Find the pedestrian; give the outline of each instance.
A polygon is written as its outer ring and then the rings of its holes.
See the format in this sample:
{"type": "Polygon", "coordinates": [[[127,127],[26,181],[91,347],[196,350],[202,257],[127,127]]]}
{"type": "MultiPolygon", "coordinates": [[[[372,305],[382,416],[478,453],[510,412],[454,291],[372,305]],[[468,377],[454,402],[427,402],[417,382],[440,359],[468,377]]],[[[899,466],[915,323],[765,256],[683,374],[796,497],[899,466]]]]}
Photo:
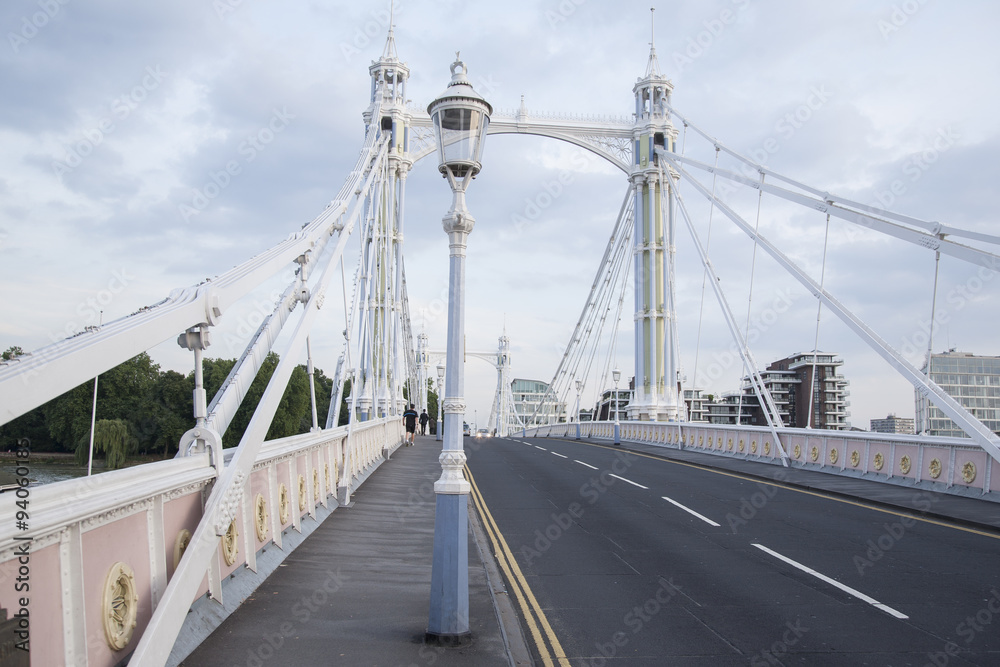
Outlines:
{"type": "Polygon", "coordinates": [[[407,446],[411,446],[414,444],[414,440],[416,425],[418,414],[415,410],[415,404],[410,404],[408,409],[402,415],[404,422],[406,434],[404,440],[407,446]]]}
{"type": "Polygon", "coordinates": [[[429,419],[429,430],[431,435],[437,435],[437,421],[432,415],[429,419]]]}
{"type": "Polygon", "coordinates": [[[426,427],[429,420],[429,416],[426,411],[427,410],[422,410],[419,416],[420,432],[422,436],[426,435],[426,427]]]}

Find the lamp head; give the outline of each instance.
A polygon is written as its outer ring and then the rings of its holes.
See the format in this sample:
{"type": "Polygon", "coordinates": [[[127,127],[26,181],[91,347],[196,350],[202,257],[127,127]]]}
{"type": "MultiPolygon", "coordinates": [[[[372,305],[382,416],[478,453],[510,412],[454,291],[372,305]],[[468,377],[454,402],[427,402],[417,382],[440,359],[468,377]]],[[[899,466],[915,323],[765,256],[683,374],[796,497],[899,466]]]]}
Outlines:
{"type": "Polygon", "coordinates": [[[621,372],[619,369],[615,368],[612,372],[613,380],[616,384],[619,382],[621,376],[621,372]]]}
{"type": "Polygon", "coordinates": [[[464,192],[470,178],[475,177],[481,169],[481,156],[493,107],[480,95],[474,91],[467,77],[467,68],[456,53],[456,60],[451,66],[452,79],[447,89],[428,105],[427,111],[431,118],[438,150],[440,172],[446,177],[451,176],[452,188],[460,187],[464,192]]]}

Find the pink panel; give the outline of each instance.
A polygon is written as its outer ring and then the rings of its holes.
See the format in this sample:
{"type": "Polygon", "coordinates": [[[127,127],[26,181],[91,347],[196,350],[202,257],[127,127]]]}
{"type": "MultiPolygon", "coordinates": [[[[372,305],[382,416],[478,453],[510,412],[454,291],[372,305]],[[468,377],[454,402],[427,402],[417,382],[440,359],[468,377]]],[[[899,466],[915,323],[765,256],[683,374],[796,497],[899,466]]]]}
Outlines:
{"type": "Polygon", "coordinates": [[[9,619],[20,607],[19,600],[22,596],[27,598],[31,637],[31,657],[33,665],[60,665],[65,662],[62,623],[62,591],[59,561],[59,547],[57,543],[30,554],[28,591],[16,591],[19,562],[15,559],[12,563],[10,582],[2,585],[2,606],[7,610],[9,619]]]}
{"type": "Polygon", "coordinates": [[[83,555],[85,616],[88,633],[88,657],[91,665],[106,665],[117,664],[134,649],[151,616],[150,563],[146,511],[135,514],[91,530],[82,535],[83,555]],[[129,564],[135,574],[135,584],[138,595],[138,616],[131,643],[121,651],[113,652],[104,638],[101,611],[105,581],[112,564],[119,561],[129,564]]]}
{"type": "Polygon", "coordinates": [[[305,478],[307,487],[311,486],[311,472],[308,471],[307,464],[307,456],[299,456],[296,458],[297,474],[292,491],[293,505],[293,511],[298,511],[301,518],[307,515],[310,509],[308,505],[308,487],[305,503],[305,508],[300,510],[299,489],[298,476],[305,478]]]}
{"type": "Polygon", "coordinates": [[[909,446],[897,444],[895,450],[896,460],[892,462],[893,466],[891,471],[894,476],[900,476],[912,479],[915,479],[917,472],[917,468],[919,456],[919,448],[916,446],[909,446]],[[900,467],[902,461],[904,456],[908,456],[910,460],[910,468],[908,472],[904,473],[900,467]]]}
{"type": "Polygon", "coordinates": [[[952,483],[956,485],[960,485],[972,488],[984,489],[988,462],[992,460],[986,452],[972,452],[958,451],[956,456],[955,469],[952,475],[952,483]],[[963,476],[963,468],[967,462],[971,462],[975,467],[975,479],[970,483],[966,482],[963,476]]]}
{"type": "MultiPolygon", "coordinates": [[[[276,497],[276,501],[275,506],[277,507],[280,500],[279,492],[281,483],[286,485],[288,493],[289,503],[288,521],[281,523],[282,529],[292,525],[295,507],[297,490],[291,483],[289,478],[290,472],[290,466],[288,461],[283,461],[277,464],[277,479],[279,486],[275,491],[276,497]]],[[[278,518],[280,523],[280,512],[278,518]]]]}
{"type": "Polygon", "coordinates": [[[869,472],[884,475],[888,475],[892,470],[893,463],[890,456],[891,448],[888,443],[877,442],[873,441],[870,447],[868,466],[869,472]],[[877,470],[875,466],[876,453],[881,453],[884,461],[883,466],[881,470],[877,470]]]}
{"type": "Polygon", "coordinates": [[[242,508],[238,508],[234,519],[239,533],[237,540],[238,549],[234,563],[231,565],[227,565],[224,558],[223,553],[222,539],[219,540],[218,555],[221,568],[221,576],[224,578],[242,566],[246,559],[245,549],[243,543],[243,537],[242,532],[244,529],[242,508]]]}
{"type": "MultiPolygon", "coordinates": [[[[948,468],[950,464],[950,450],[942,448],[927,447],[924,449],[923,462],[923,467],[920,473],[920,478],[927,481],[943,483],[947,483],[950,476],[948,468]],[[935,458],[939,460],[941,464],[941,474],[936,480],[931,476],[930,469],[930,463],[935,458]]],[[[960,466],[962,463],[956,463],[960,466]]]]}
{"type": "MultiPolygon", "coordinates": [[[[270,489],[268,479],[268,469],[266,468],[254,472],[251,476],[250,485],[250,493],[251,511],[254,517],[253,525],[256,526],[256,495],[261,494],[267,503],[269,518],[273,510],[271,509],[277,505],[270,496],[270,489]]],[[[268,532],[265,541],[258,540],[255,528],[253,534],[255,550],[259,551],[262,547],[270,542],[273,537],[269,525],[268,532]]]]}
{"type": "Polygon", "coordinates": [[[201,491],[195,492],[164,503],[163,513],[164,517],[163,534],[164,546],[166,554],[167,575],[169,580],[174,571],[174,549],[177,538],[182,529],[186,529],[193,534],[203,514],[201,491]]]}

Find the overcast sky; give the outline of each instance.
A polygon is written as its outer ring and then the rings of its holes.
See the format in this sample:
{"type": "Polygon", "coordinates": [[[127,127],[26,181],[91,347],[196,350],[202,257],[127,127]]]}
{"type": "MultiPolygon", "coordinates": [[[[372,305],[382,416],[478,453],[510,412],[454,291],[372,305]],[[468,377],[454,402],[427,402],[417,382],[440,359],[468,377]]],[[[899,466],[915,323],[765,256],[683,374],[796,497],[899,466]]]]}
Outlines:
{"type": "MultiPolygon", "coordinates": [[[[173,289],[219,274],[284,238],[322,210],[352,168],[363,139],[362,111],[369,105],[368,65],[383,52],[389,2],[219,0],[148,3],[9,0],[0,9],[4,40],[0,52],[0,345],[35,349],[96,322],[96,303],[106,322],[160,300],[173,289]],[[194,216],[184,210],[230,160],[241,168],[194,216]],[[247,138],[269,125],[279,130],[267,144],[248,146],[247,138]]],[[[1000,6],[993,2],[870,1],[856,2],[718,0],[658,4],[655,39],[661,70],[674,81],[673,106],[719,140],[744,153],[766,154],[768,167],[821,189],[947,224],[1000,234],[992,209],[997,171],[1000,6]]],[[[549,380],[580,312],[628,183],[623,173],[564,143],[522,136],[492,135],[487,143],[482,173],[469,190],[468,203],[478,222],[469,244],[467,349],[492,352],[505,325],[512,342],[515,376],[549,380]],[[516,224],[551,181],[560,177],[569,184],[528,226],[516,224]]],[[[412,70],[407,94],[421,109],[444,88],[455,51],[460,49],[474,85],[497,109],[527,108],[538,111],[628,116],[634,109],[632,86],[646,68],[650,39],[649,2],[578,0],[492,3],[398,0],[395,20],[398,55],[412,70]]],[[[934,276],[934,253],[832,222],[825,285],[911,361],[922,363],[934,276]]],[[[405,250],[411,312],[436,349],[444,349],[445,323],[434,305],[446,292],[448,243],[439,223],[451,196],[430,159],[416,164],[407,187],[405,250]]],[[[999,355],[1000,280],[946,256],[941,263],[935,348],[999,355]]],[[[702,276],[686,229],[679,225],[677,282],[683,370],[693,384],[697,351],[699,385],[716,393],[736,388],[743,367],[725,362],[730,339],[710,291],[698,340],[702,276]]],[[[816,302],[769,258],[757,253],[750,320],[765,322],[753,351],[760,364],[814,347],[816,302]]],[[[844,358],[843,374],[851,381],[852,423],[865,429],[872,417],[913,414],[913,389],[832,316],[823,312],[819,348],[844,358]]],[[[761,205],[760,230],[818,278],[824,239],[824,216],[765,197],[761,205]]],[[[753,244],[716,213],[710,250],[738,321],[746,322],[753,244]]],[[[495,386],[495,372],[483,362],[467,365],[468,418],[485,424],[495,386]]],[[[231,312],[209,355],[234,358],[241,351],[239,325],[275,287],[277,280],[231,312]]],[[[332,373],[343,337],[337,302],[312,338],[318,364],[332,373]]],[[[164,367],[189,372],[191,358],[170,341],[151,352],[164,367]]],[[[616,363],[631,377],[631,312],[623,318],[616,363]]],[[[708,210],[691,186],[684,195],[705,241],[708,210]]],[[[756,215],[756,196],[742,191],[725,195],[752,222],[756,215]]],[[[684,149],[691,156],[714,160],[712,146],[689,132],[684,149]]]]}

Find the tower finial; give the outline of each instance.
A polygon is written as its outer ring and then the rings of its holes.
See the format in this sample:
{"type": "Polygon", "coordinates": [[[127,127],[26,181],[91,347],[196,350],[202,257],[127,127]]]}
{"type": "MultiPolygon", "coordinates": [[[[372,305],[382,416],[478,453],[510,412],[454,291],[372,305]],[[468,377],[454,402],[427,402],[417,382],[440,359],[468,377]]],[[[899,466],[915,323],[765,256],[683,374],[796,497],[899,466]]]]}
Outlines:
{"type": "Polygon", "coordinates": [[[382,59],[386,61],[398,60],[394,39],[394,0],[391,0],[390,7],[390,19],[387,40],[382,59]]]}
{"type": "Polygon", "coordinates": [[[646,73],[646,78],[653,77],[658,77],[662,76],[659,68],[658,61],[655,50],[655,7],[651,7],[651,32],[650,53],[646,73]]]}

